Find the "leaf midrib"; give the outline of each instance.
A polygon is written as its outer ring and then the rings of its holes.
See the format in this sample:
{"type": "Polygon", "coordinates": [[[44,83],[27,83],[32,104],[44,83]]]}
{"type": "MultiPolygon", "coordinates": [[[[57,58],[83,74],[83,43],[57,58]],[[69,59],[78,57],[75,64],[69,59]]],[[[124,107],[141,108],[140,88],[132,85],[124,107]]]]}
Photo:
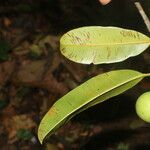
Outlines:
{"type": "Polygon", "coordinates": [[[82,44],[78,43],[74,44],[62,44],[61,42],[61,46],[62,45],[65,46],[63,45],[72,46],[107,46],[120,45],[132,45],[136,44],[134,45],[139,44],[150,44],[150,41],[143,41],[141,42],[133,42],[119,43],[112,43],[98,44],[82,44]]]}

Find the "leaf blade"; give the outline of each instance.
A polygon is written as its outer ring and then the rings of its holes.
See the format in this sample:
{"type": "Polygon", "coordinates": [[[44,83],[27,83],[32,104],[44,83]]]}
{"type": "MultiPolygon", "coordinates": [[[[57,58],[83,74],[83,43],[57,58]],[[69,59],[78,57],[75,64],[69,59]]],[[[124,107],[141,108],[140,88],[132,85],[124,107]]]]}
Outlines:
{"type": "Polygon", "coordinates": [[[144,51],[145,49],[149,47],[150,43],[150,38],[146,36],[145,35],[133,30],[129,30],[121,28],[113,27],[89,26],[91,27],[83,27],[72,30],[63,35],[61,39],[60,40],[60,49],[62,54],[69,59],[76,62],[86,64],[94,63],[95,64],[110,63],[122,61],[130,57],[132,57],[138,55],[144,51]]]}
{"type": "Polygon", "coordinates": [[[141,73],[136,71],[130,70],[120,70],[116,71],[113,71],[99,75],[89,80],[82,84],[78,87],[71,91],[67,94],[58,100],[47,113],[42,120],[39,127],[38,134],[39,139],[41,144],[47,135],[52,133],[58,128],[62,125],[68,120],[78,113],[92,106],[105,100],[109,98],[117,95],[123,92],[137,84],[140,80],[141,81],[144,76],[145,75],[141,73]],[[116,87],[117,88],[119,89],[115,91],[116,87]],[[121,88],[119,87],[124,86],[121,88]],[[121,74],[122,76],[119,75],[121,74]],[[133,83],[131,84],[128,83],[133,83]]]}

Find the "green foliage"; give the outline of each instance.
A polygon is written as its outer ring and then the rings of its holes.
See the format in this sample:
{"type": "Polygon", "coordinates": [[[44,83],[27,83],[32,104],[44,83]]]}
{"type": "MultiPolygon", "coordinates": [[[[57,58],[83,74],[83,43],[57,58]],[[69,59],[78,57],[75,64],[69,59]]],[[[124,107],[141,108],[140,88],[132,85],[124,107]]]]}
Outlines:
{"type": "Polygon", "coordinates": [[[75,29],[70,31],[63,35],[60,41],[60,49],[63,55],[69,59],[76,62],[86,64],[94,63],[95,64],[110,63],[119,62],[124,60],[130,57],[135,56],[143,52],[150,44],[150,38],[136,31],[119,28],[113,27],[106,27],[92,26],[90,27],[84,27],[75,29]]]}
{"type": "MultiPolygon", "coordinates": [[[[60,41],[60,47],[62,54],[71,60],[76,62],[88,64],[92,63],[97,64],[106,63],[110,63],[122,61],[132,56],[135,56],[143,52],[150,44],[150,38],[136,31],[113,27],[84,27],[76,29],[70,31],[63,36],[60,41]]],[[[38,137],[41,143],[43,143],[43,140],[54,132],[61,126],[74,116],[79,113],[92,106],[102,102],[112,97],[120,94],[133,87],[145,77],[150,75],[150,74],[144,74],[137,71],[124,69],[126,70],[122,70],[112,71],[96,76],[77,87],[61,98],[56,102],[46,114],[42,120],[39,127],[38,132],[38,137]]]]}
{"type": "Polygon", "coordinates": [[[11,49],[11,48],[10,44],[6,41],[4,40],[0,40],[0,61],[3,61],[8,59],[8,54],[11,49]]]}

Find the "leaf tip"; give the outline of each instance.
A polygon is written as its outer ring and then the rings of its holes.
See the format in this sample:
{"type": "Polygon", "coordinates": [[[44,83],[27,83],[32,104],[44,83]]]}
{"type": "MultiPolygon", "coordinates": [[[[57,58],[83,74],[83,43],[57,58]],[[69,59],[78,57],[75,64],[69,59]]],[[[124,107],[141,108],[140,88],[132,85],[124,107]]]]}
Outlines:
{"type": "Polygon", "coordinates": [[[43,130],[42,123],[40,123],[38,130],[38,137],[40,144],[43,144],[44,138],[45,140],[45,135],[43,130]]]}
{"type": "Polygon", "coordinates": [[[38,130],[38,139],[41,145],[42,143],[43,145],[43,139],[41,135],[39,128],[38,130]]]}

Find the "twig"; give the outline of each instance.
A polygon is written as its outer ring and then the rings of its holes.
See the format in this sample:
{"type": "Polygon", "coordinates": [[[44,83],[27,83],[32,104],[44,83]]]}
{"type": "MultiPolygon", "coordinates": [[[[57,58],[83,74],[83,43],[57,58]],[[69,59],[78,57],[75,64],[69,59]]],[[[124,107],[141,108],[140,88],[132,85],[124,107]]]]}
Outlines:
{"type": "Polygon", "coordinates": [[[135,6],[136,6],[143,19],[146,26],[149,32],[150,32],[150,21],[143,9],[140,3],[141,2],[135,2],[135,6]]]}

